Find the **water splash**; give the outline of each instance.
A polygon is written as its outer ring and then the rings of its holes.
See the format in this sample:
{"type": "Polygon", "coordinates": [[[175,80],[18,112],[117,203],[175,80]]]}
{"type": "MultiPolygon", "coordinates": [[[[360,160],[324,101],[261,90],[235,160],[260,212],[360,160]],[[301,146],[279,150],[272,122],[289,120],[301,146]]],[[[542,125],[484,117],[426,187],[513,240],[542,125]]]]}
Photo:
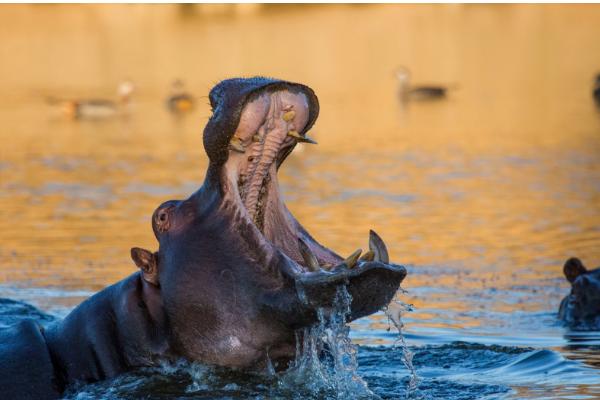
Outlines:
{"type": "Polygon", "coordinates": [[[403,363],[408,370],[410,375],[410,378],[406,395],[406,399],[411,398],[416,391],[419,383],[419,378],[413,363],[413,359],[414,355],[406,343],[402,330],[404,328],[404,324],[402,321],[402,313],[413,311],[412,305],[404,303],[400,301],[392,301],[384,310],[385,313],[389,320],[398,331],[398,336],[393,345],[394,349],[400,347],[402,352],[402,359],[403,363]]]}
{"type": "Polygon", "coordinates": [[[310,328],[306,328],[296,333],[296,357],[290,368],[282,377],[280,384],[287,387],[300,387],[309,392],[308,395],[320,398],[351,398],[355,399],[366,398],[379,398],[368,387],[366,383],[357,373],[358,366],[356,354],[358,349],[352,343],[349,337],[350,327],[345,323],[350,313],[351,297],[345,286],[338,286],[332,309],[321,308],[317,309],[318,323],[310,328]]]}
{"type": "Polygon", "coordinates": [[[186,371],[189,375],[192,381],[186,388],[185,391],[187,393],[193,393],[203,391],[210,390],[211,386],[210,378],[212,371],[208,366],[196,363],[192,363],[187,365],[186,371]]]}

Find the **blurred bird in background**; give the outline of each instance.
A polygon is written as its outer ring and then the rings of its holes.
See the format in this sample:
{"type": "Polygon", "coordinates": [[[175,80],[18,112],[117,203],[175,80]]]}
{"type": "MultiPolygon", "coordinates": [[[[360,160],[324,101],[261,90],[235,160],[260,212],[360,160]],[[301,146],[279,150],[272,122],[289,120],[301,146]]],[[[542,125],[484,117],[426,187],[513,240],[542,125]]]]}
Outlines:
{"type": "Polygon", "coordinates": [[[404,66],[399,66],[396,70],[395,74],[398,81],[398,96],[400,101],[404,102],[412,100],[433,100],[446,98],[449,88],[441,85],[411,85],[411,74],[409,69],[404,66]]]}
{"type": "Polygon", "coordinates": [[[124,80],[117,86],[117,100],[99,98],[81,99],[68,99],[53,97],[48,97],[46,100],[48,104],[59,107],[62,112],[69,117],[75,119],[100,119],[112,117],[122,114],[126,114],[129,110],[129,106],[131,102],[132,96],[135,90],[135,86],[131,80],[124,80]]]}
{"type": "Polygon", "coordinates": [[[168,109],[172,112],[176,114],[182,114],[193,110],[194,106],[194,97],[185,90],[185,86],[182,80],[178,79],[172,82],[169,96],[167,97],[166,104],[168,109]]]}

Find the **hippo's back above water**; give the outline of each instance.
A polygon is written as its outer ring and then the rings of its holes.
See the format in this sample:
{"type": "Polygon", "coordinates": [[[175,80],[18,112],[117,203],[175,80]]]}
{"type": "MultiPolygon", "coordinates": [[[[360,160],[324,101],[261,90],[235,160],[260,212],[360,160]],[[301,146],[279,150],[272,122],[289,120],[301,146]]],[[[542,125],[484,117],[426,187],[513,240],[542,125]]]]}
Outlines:
{"type": "Polygon", "coordinates": [[[43,322],[51,322],[54,318],[40,311],[28,304],[8,299],[0,299],[0,361],[0,387],[2,391],[1,395],[2,399],[54,399],[60,396],[59,389],[56,385],[52,360],[42,332],[43,328],[36,320],[43,322]],[[37,379],[29,379],[33,376],[37,379]]]}
{"type": "Polygon", "coordinates": [[[43,326],[56,320],[56,317],[46,313],[27,303],[6,298],[0,298],[0,329],[3,328],[9,327],[17,323],[26,319],[33,319],[43,326]]]}

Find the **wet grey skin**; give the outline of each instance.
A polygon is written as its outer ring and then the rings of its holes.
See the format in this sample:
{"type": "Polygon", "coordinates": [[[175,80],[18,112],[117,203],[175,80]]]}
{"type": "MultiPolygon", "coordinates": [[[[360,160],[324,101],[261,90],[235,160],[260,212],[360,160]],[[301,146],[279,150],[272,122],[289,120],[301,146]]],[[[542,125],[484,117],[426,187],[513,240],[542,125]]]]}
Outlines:
{"type": "Polygon", "coordinates": [[[571,326],[579,326],[583,324],[589,324],[594,325],[600,323],[600,267],[593,270],[588,270],[578,258],[571,258],[564,264],[564,273],[566,278],[571,284],[571,292],[562,300],[559,310],[559,318],[571,326]]]}
{"type": "Polygon", "coordinates": [[[134,247],[130,253],[140,271],[89,298],[63,320],[43,329],[31,322],[0,333],[7,346],[0,345],[0,359],[9,360],[14,364],[0,363],[0,384],[13,398],[29,398],[24,394],[33,393],[35,398],[54,398],[73,382],[91,382],[112,377],[136,367],[156,365],[158,361],[180,359],[241,369],[264,370],[269,360],[280,370],[294,357],[296,332],[317,322],[317,308],[331,311],[337,287],[345,285],[352,298],[349,321],[377,312],[390,302],[406,275],[405,267],[391,263],[383,240],[373,231],[364,234],[370,250],[342,257],[317,242],[290,213],[282,200],[277,180],[277,171],[298,142],[313,143],[306,133],[316,121],[319,109],[317,97],[308,86],[265,78],[227,79],[214,87],[209,95],[213,113],[205,128],[203,140],[209,163],[203,186],[187,199],[166,201],[152,215],[152,227],[158,242],[157,252],[134,247]],[[30,368],[32,353],[39,354],[34,360],[35,368],[30,368]]]}

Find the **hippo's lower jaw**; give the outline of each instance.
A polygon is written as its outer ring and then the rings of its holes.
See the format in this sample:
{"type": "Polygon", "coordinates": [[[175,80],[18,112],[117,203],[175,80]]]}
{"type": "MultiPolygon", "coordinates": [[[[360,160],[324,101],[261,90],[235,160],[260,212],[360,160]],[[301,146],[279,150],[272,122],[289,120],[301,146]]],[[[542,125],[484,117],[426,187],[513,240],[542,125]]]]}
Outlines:
{"type": "Polygon", "coordinates": [[[266,258],[283,258],[286,262],[280,263],[281,271],[296,282],[297,289],[304,292],[304,303],[311,308],[331,306],[335,296],[336,287],[346,283],[353,299],[350,319],[355,319],[375,312],[390,302],[406,274],[404,267],[390,263],[385,244],[373,230],[369,233],[369,250],[363,254],[360,249],[344,259],[316,241],[300,224],[287,209],[281,197],[277,176],[278,168],[298,142],[317,144],[304,133],[309,123],[311,101],[309,93],[290,85],[277,90],[266,89],[255,92],[242,108],[237,128],[229,142],[229,152],[221,177],[227,202],[251,228],[266,258]]]}

